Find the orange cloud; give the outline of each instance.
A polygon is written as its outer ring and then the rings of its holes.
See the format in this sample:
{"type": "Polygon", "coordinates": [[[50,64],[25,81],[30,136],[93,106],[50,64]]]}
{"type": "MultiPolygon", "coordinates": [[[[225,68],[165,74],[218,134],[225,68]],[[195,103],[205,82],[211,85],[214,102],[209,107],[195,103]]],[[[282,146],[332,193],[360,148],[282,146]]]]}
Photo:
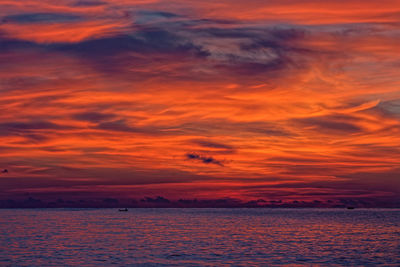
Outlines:
{"type": "Polygon", "coordinates": [[[2,175],[0,197],[13,197],[29,192],[43,196],[59,193],[68,196],[89,194],[93,196],[120,195],[129,198],[162,195],[171,198],[236,198],[248,201],[261,198],[271,201],[323,201],[353,198],[371,201],[383,199],[397,203],[399,193],[398,168],[400,120],[398,29],[396,16],[386,16],[397,12],[395,2],[337,1],[333,3],[317,1],[269,1],[252,1],[244,6],[243,1],[215,2],[145,1],[103,1],[97,4],[63,2],[59,3],[30,1],[23,5],[12,1],[1,3],[3,20],[0,26],[0,151],[0,165],[10,170],[5,179],[2,175]]]}

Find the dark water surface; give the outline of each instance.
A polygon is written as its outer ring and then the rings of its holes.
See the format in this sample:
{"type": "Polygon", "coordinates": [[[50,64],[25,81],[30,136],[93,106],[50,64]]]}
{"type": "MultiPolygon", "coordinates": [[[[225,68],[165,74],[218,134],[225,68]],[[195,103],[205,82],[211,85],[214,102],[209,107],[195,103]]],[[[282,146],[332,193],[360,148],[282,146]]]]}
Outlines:
{"type": "Polygon", "coordinates": [[[329,209],[131,209],[127,212],[119,212],[115,209],[22,209],[18,210],[0,210],[0,266],[106,266],[110,265],[125,266],[271,266],[284,264],[293,265],[364,265],[372,265],[400,266],[400,209],[359,209],[351,210],[329,209]]]}

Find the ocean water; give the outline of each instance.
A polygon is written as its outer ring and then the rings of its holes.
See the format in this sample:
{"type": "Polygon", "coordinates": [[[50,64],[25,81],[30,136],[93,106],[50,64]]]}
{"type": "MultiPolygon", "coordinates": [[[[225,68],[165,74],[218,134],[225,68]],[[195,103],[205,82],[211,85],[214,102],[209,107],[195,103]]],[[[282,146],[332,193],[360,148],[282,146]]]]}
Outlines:
{"type": "Polygon", "coordinates": [[[193,266],[265,266],[288,265],[338,266],[342,265],[361,266],[400,266],[400,209],[357,209],[353,210],[331,209],[131,209],[127,212],[119,212],[115,209],[18,209],[14,210],[0,210],[0,266],[193,266]]]}

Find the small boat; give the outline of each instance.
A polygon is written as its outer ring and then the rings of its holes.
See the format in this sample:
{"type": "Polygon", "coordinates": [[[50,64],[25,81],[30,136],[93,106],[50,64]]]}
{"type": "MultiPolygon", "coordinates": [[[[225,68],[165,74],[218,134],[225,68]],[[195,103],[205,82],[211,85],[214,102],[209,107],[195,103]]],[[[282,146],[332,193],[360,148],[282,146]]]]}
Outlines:
{"type": "Polygon", "coordinates": [[[126,208],[122,209],[119,209],[120,212],[127,212],[129,210],[126,208]]]}
{"type": "Polygon", "coordinates": [[[351,209],[351,210],[355,208],[350,206],[348,207],[347,208],[347,209],[351,209]]]}

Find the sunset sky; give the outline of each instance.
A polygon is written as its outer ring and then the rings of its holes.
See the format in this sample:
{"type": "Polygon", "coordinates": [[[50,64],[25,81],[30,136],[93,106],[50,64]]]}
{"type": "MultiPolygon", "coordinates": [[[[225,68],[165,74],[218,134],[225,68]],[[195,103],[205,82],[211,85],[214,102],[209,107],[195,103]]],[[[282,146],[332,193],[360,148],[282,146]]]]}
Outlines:
{"type": "Polygon", "coordinates": [[[400,205],[400,2],[396,0],[297,0],[201,0],[100,0],[0,0],[0,169],[7,169],[9,173],[0,173],[0,200],[33,197],[50,201],[60,198],[72,200],[114,198],[135,199],[160,196],[170,199],[218,199],[225,198],[249,201],[260,199],[270,202],[318,201],[335,204],[350,200],[368,206],[400,205]]]}

